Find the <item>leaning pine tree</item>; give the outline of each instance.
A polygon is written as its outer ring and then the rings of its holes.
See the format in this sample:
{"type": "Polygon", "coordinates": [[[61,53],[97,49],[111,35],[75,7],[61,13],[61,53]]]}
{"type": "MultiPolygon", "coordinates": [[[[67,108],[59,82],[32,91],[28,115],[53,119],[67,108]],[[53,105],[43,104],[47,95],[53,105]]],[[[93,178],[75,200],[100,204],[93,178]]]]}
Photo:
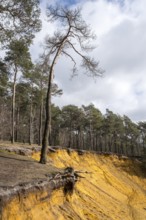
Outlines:
{"type": "Polygon", "coordinates": [[[47,148],[49,144],[48,142],[49,136],[50,131],[51,133],[51,92],[54,72],[54,68],[56,64],[58,58],[64,55],[72,61],[73,65],[73,74],[77,69],[77,64],[74,55],[77,54],[81,59],[81,67],[85,68],[85,71],[87,75],[95,77],[102,75],[103,71],[99,67],[99,63],[92,58],[87,55],[89,51],[91,51],[95,48],[90,45],[90,40],[93,40],[95,37],[86,23],[82,20],[80,8],[72,10],[72,9],[55,6],[55,7],[50,6],[47,10],[47,14],[49,21],[53,22],[58,21],[63,29],[54,33],[53,37],[48,36],[45,42],[46,60],[48,60],[48,65],[50,65],[48,84],[47,94],[46,101],[46,116],[45,127],[43,137],[41,154],[40,163],[47,163],[47,148]]]}

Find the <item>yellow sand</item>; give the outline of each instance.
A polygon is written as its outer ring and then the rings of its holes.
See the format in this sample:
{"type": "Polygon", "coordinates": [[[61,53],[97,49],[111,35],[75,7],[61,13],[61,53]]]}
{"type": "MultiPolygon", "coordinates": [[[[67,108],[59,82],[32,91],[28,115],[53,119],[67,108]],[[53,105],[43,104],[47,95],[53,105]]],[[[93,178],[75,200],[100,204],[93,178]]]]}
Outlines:
{"type": "MultiPolygon", "coordinates": [[[[76,185],[72,197],[64,197],[62,190],[57,190],[53,192],[51,198],[50,198],[43,201],[39,198],[48,192],[40,192],[36,195],[30,193],[27,198],[21,198],[18,202],[18,199],[14,200],[10,203],[8,205],[4,212],[3,220],[27,220],[31,219],[38,220],[100,220],[146,220],[146,178],[143,177],[143,172],[146,172],[141,170],[140,162],[133,162],[129,160],[118,159],[117,156],[105,156],[92,154],[90,153],[79,156],[75,151],[69,154],[64,150],[59,150],[58,152],[49,154],[49,157],[55,166],[60,167],[72,166],[77,170],[92,172],[88,174],[80,174],[86,178],[80,180],[76,185]]],[[[33,156],[37,159],[39,158],[38,154],[33,156]]]]}

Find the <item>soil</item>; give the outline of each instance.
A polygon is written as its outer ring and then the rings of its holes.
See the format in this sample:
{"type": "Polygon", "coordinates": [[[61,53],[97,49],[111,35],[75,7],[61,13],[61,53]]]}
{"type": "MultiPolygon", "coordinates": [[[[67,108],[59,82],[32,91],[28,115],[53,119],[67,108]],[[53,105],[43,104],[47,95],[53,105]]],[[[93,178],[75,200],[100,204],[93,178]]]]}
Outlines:
{"type": "Polygon", "coordinates": [[[33,159],[29,158],[25,156],[16,155],[11,153],[4,152],[0,152],[0,188],[3,187],[5,187],[10,188],[21,184],[33,182],[41,180],[45,180],[50,173],[50,175],[53,173],[57,171],[58,171],[58,169],[50,165],[51,164],[47,165],[41,164],[37,161],[33,159]]]}

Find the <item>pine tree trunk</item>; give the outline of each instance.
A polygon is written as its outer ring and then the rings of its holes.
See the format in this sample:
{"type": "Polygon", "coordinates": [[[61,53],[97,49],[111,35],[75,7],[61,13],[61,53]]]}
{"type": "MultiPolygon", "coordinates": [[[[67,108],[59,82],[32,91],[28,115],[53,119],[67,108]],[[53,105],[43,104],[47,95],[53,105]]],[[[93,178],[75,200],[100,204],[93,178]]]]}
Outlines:
{"type": "Polygon", "coordinates": [[[39,125],[39,143],[37,144],[42,145],[42,124],[43,110],[43,99],[42,97],[40,108],[40,112],[39,125]]]}
{"type": "Polygon", "coordinates": [[[13,85],[12,101],[12,126],[11,124],[12,133],[11,142],[14,143],[15,141],[15,103],[16,89],[16,84],[17,70],[17,66],[15,66],[14,78],[13,85]]]}
{"type": "Polygon", "coordinates": [[[61,52],[64,44],[68,37],[70,32],[71,27],[70,26],[66,36],[64,38],[55,55],[51,65],[50,68],[48,83],[47,95],[46,100],[46,118],[44,131],[42,145],[41,154],[40,163],[45,164],[47,161],[47,149],[49,142],[51,139],[51,91],[53,79],[53,75],[54,67],[61,52]]]}
{"type": "Polygon", "coordinates": [[[51,130],[51,90],[53,78],[53,64],[52,67],[50,69],[49,79],[48,83],[48,87],[46,101],[46,116],[44,132],[43,136],[42,145],[41,154],[40,163],[45,164],[47,161],[47,148],[49,144],[49,138],[50,140],[49,135],[50,135],[49,133],[51,130]]]}
{"type": "Polygon", "coordinates": [[[31,145],[33,141],[32,138],[33,140],[32,135],[33,131],[32,124],[33,119],[32,106],[32,101],[31,99],[30,108],[30,112],[29,125],[29,144],[31,145]]]}
{"type": "Polygon", "coordinates": [[[93,150],[93,146],[92,135],[91,123],[90,121],[89,132],[89,138],[90,150],[93,150]]]}
{"type": "Polygon", "coordinates": [[[19,130],[19,122],[20,114],[19,107],[17,107],[17,113],[16,126],[16,139],[15,137],[16,142],[18,142],[18,138],[19,130]]]}
{"type": "Polygon", "coordinates": [[[51,122],[52,118],[51,114],[52,116],[51,111],[51,96],[50,99],[50,104],[49,117],[49,144],[51,147],[52,143],[52,129],[51,122]]]}
{"type": "Polygon", "coordinates": [[[46,103],[46,118],[44,132],[42,144],[41,156],[40,163],[41,163],[45,164],[47,161],[47,148],[49,143],[48,138],[49,140],[50,123],[51,125],[49,114],[50,116],[51,108],[51,87],[50,89],[51,84],[50,82],[50,85],[48,89],[46,103]]]}

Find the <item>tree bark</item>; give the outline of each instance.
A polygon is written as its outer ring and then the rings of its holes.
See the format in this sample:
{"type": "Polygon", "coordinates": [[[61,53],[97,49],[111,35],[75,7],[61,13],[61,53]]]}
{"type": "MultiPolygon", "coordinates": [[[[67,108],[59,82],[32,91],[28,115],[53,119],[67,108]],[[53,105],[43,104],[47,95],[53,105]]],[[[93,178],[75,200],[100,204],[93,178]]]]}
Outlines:
{"type": "Polygon", "coordinates": [[[45,164],[47,161],[47,148],[49,143],[48,138],[49,140],[49,133],[51,126],[50,116],[51,114],[51,89],[53,77],[53,65],[52,68],[50,70],[48,85],[47,95],[46,100],[46,118],[44,132],[42,144],[41,154],[40,163],[45,164]]]}
{"type": "Polygon", "coordinates": [[[13,86],[12,102],[12,123],[11,127],[12,131],[12,135],[11,139],[12,145],[15,141],[15,103],[16,89],[16,85],[17,71],[17,66],[15,65],[14,77],[13,86]]]}
{"type": "Polygon", "coordinates": [[[39,125],[39,143],[37,144],[42,145],[42,125],[43,111],[43,96],[41,99],[40,112],[39,125]]]}
{"type": "Polygon", "coordinates": [[[20,114],[19,106],[18,108],[17,106],[17,111],[16,124],[16,136],[15,141],[18,142],[19,126],[20,114]]]}
{"type": "Polygon", "coordinates": [[[32,97],[31,95],[30,105],[30,109],[29,122],[29,144],[31,145],[33,142],[33,108],[32,97]]]}

